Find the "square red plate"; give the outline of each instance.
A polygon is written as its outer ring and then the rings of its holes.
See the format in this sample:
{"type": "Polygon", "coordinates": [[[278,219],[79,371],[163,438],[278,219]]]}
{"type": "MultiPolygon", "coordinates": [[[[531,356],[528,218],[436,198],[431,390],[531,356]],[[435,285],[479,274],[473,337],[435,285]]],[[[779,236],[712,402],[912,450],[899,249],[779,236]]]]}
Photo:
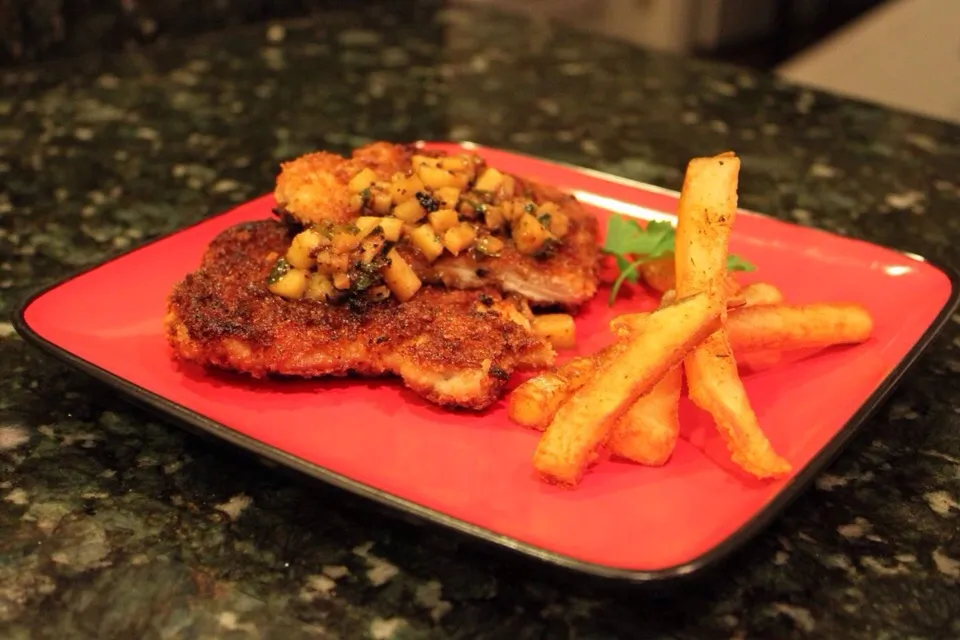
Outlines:
{"type": "MultiPolygon", "coordinates": [[[[638,582],[685,576],[722,557],[759,530],[815,477],[853,435],[944,323],[957,303],[957,278],[916,256],[745,212],[737,220],[731,249],[759,266],[753,277],[778,284],[791,302],[859,301],[875,316],[875,335],[867,344],[829,351],[799,362],[743,377],[761,422],[776,448],[794,465],[793,476],[766,484],[749,480],[731,469],[724,446],[707,418],[685,400],[681,415],[685,434],[670,462],[662,468],[646,468],[610,460],[595,466],[577,490],[561,490],[536,480],[530,462],[539,435],[509,422],[502,402],[481,415],[447,412],[427,404],[394,381],[314,381],[261,383],[179,367],[171,359],[161,326],[170,287],[198,265],[203,250],[217,233],[236,223],[269,217],[273,201],[269,195],[139,248],[38,293],[23,304],[15,320],[18,331],[45,350],[164,413],[267,458],[388,505],[550,563],[593,574],[638,582]]],[[[501,169],[572,190],[605,221],[611,211],[648,218],[672,216],[678,194],[617,178],[502,151],[468,145],[501,169]]],[[[591,351],[610,341],[606,322],[615,313],[653,306],[653,300],[634,289],[610,310],[605,289],[578,317],[579,352],[591,351]]],[[[456,145],[430,144],[447,150],[456,145]]]]}

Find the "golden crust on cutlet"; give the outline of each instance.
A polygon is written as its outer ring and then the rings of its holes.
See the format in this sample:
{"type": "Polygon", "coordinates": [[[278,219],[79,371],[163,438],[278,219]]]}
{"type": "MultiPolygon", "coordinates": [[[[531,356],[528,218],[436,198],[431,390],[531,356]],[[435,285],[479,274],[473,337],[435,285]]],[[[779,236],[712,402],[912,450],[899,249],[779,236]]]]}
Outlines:
{"type": "Polygon", "coordinates": [[[380,180],[388,180],[394,173],[409,169],[413,152],[413,146],[378,142],[359,148],[348,158],[327,152],[313,152],[281,164],[281,171],[277,178],[274,195],[278,205],[299,221],[306,224],[327,221],[335,223],[345,223],[356,219],[358,213],[349,208],[350,195],[347,185],[351,178],[364,168],[371,168],[380,180]]]}
{"type": "Polygon", "coordinates": [[[273,221],[248,223],[226,230],[211,243],[199,269],[180,282],[171,293],[166,323],[168,339],[178,357],[198,364],[237,371],[258,377],[274,374],[306,377],[356,374],[368,376],[398,374],[407,386],[434,403],[482,410],[498,399],[511,372],[519,368],[550,366],[555,355],[551,346],[488,306],[502,298],[496,291],[464,291],[425,286],[412,300],[401,304],[392,298],[356,312],[347,306],[281,298],[269,292],[265,282],[274,260],[288,247],[291,235],[283,224],[273,221]]]}

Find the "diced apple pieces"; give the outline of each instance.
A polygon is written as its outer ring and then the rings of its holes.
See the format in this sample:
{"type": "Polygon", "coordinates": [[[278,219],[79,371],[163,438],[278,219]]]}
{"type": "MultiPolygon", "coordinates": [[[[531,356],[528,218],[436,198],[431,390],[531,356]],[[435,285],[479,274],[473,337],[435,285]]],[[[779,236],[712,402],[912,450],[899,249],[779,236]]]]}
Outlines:
{"type": "Polygon", "coordinates": [[[389,264],[380,270],[386,284],[397,299],[402,302],[406,302],[415,295],[422,285],[422,283],[412,268],[400,255],[395,249],[391,249],[387,256],[389,260],[389,264]]]}
{"type": "Polygon", "coordinates": [[[314,250],[320,247],[325,238],[319,233],[312,229],[307,229],[294,237],[286,254],[286,259],[293,267],[306,270],[311,268],[314,263],[313,254],[314,250]]]}
{"type": "Polygon", "coordinates": [[[306,289],[304,295],[308,299],[325,301],[330,299],[333,295],[335,291],[331,278],[327,275],[317,273],[313,273],[308,277],[306,289]]]}
{"type": "Polygon", "coordinates": [[[486,192],[494,192],[501,186],[504,177],[501,172],[493,168],[486,168],[478,178],[474,186],[474,190],[486,192]]]}
{"type": "Polygon", "coordinates": [[[549,237],[549,233],[540,223],[536,218],[529,214],[524,214],[514,221],[512,229],[513,238],[518,251],[527,255],[533,255],[540,251],[549,237]]]}
{"type": "Polygon", "coordinates": [[[406,201],[396,206],[393,211],[393,216],[404,222],[413,223],[417,222],[425,216],[426,212],[417,199],[414,198],[406,201]]]}
{"type": "Polygon", "coordinates": [[[456,211],[452,209],[440,209],[429,214],[428,218],[432,227],[440,234],[458,225],[459,221],[458,215],[456,211]]]}
{"type": "Polygon", "coordinates": [[[452,255],[457,255],[471,246],[476,238],[476,232],[474,228],[467,223],[461,223],[456,226],[447,230],[443,236],[443,245],[452,255]]]}
{"type": "Polygon", "coordinates": [[[403,220],[396,218],[388,218],[390,217],[380,219],[379,225],[383,231],[384,237],[387,241],[396,242],[400,240],[404,224],[403,220]]]}
{"type": "Polygon", "coordinates": [[[466,181],[459,178],[449,171],[438,167],[434,167],[425,165],[421,165],[417,172],[417,174],[427,189],[436,190],[446,187],[459,187],[466,181]]]}
{"type": "Polygon", "coordinates": [[[392,200],[394,204],[399,204],[415,198],[417,192],[424,192],[425,185],[417,174],[408,177],[404,177],[393,181],[390,188],[392,200]]]}
{"type": "Polygon", "coordinates": [[[376,173],[371,168],[364,168],[359,172],[349,181],[348,186],[349,191],[356,194],[370,187],[376,181],[377,177],[376,173]]]}
{"type": "Polygon", "coordinates": [[[290,299],[298,299],[302,297],[307,287],[307,276],[304,270],[296,268],[290,268],[282,275],[268,285],[268,289],[275,294],[290,299]]]}
{"type": "Polygon", "coordinates": [[[408,235],[411,241],[429,261],[433,261],[443,253],[444,247],[440,237],[430,224],[423,224],[410,231],[408,235]]]}

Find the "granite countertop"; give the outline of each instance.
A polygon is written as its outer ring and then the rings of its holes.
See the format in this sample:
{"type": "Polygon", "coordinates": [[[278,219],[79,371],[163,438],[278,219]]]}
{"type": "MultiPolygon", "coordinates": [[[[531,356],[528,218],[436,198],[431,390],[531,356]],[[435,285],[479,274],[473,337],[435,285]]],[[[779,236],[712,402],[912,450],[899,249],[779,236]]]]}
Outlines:
{"type": "Polygon", "coordinates": [[[667,594],[606,588],[465,542],[451,533],[395,519],[340,491],[304,484],[223,446],[189,435],[121,402],[114,392],[26,346],[6,320],[18,300],[35,287],[269,190],[279,160],[320,146],[340,151],[371,139],[471,139],[678,188],[687,158],[732,148],[742,155],[741,203],[779,217],[910,250],[957,267],[960,232],[960,129],[803,90],[739,69],[649,53],[545,24],[478,11],[420,8],[321,13],[311,21],[238,28],[114,57],[89,56],[0,74],[0,537],[0,636],[7,638],[472,638],[755,637],[931,638],[960,636],[960,315],[952,321],[842,457],[764,533],[716,571],[667,594]]]}

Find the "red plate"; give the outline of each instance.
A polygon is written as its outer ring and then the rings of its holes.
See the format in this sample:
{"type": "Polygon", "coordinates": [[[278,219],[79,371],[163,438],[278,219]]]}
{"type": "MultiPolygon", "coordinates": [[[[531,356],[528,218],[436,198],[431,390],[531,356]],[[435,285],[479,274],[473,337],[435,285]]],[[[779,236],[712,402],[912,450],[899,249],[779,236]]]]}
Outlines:
{"type": "MultiPolygon", "coordinates": [[[[759,266],[753,277],[777,284],[791,302],[856,301],[866,305],[875,317],[875,335],[867,344],[829,351],[805,360],[743,377],[763,427],[775,446],[795,467],[794,475],[778,482],[755,482],[732,470],[724,447],[708,418],[685,401],[680,411],[685,435],[668,465],[658,469],[607,460],[594,468],[576,490],[562,490],[537,481],[530,462],[539,435],[509,423],[502,402],[482,415],[446,412],[424,402],[394,381],[344,381],[260,382],[177,367],[170,357],[161,326],[167,294],[176,282],[197,266],[204,249],[217,233],[236,223],[269,217],[273,199],[267,196],[149,244],[42,291],[26,302],[15,319],[18,331],[44,349],[168,415],[280,463],[413,514],[558,565],[603,576],[646,581],[686,575],[723,556],[759,530],[828,463],[885,396],[957,306],[957,278],[916,256],[745,212],[738,217],[731,249],[759,266]]],[[[605,220],[611,210],[650,218],[674,212],[678,194],[605,175],[505,152],[471,146],[498,168],[573,190],[605,220]]],[[[579,352],[594,350],[609,340],[608,319],[615,313],[653,305],[652,299],[635,290],[610,310],[605,289],[578,318],[579,352]]]]}

